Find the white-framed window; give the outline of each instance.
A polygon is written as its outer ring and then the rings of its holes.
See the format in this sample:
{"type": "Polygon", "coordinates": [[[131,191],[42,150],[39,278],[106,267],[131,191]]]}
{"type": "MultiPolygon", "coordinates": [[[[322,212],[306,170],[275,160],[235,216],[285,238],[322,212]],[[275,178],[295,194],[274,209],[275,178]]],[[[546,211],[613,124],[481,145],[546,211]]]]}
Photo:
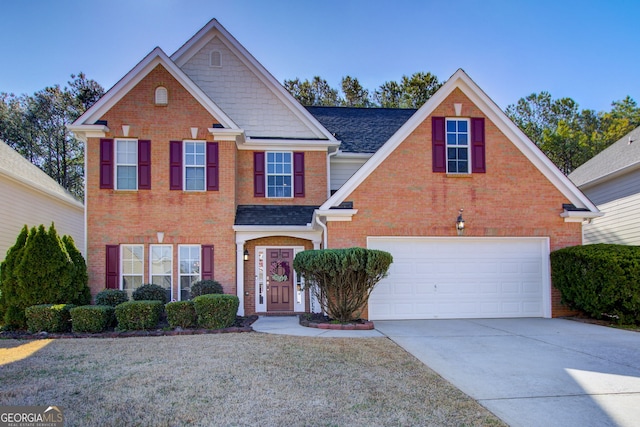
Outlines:
{"type": "Polygon", "coordinates": [[[166,88],[162,86],[160,86],[156,88],[155,93],[155,104],[158,105],[167,105],[168,103],[168,92],[166,88]]]}
{"type": "Polygon", "coordinates": [[[138,139],[116,139],[116,190],[137,190],[138,184],[138,139]]]}
{"type": "Polygon", "coordinates": [[[446,150],[447,156],[446,160],[447,166],[447,173],[454,173],[466,174],[470,173],[470,154],[469,119],[455,118],[446,118],[446,150]]]}
{"type": "Polygon", "coordinates": [[[121,281],[121,290],[125,290],[131,299],[133,291],[143,284],[144,264],[144,245],[120,245],[121,253],[121,281]]]}
{"type": "Polygon", "coordinates": [[[180,295],[180,300],[187,300],[191,298],[191,285],[201,279],[201,245],[179,245],[179,273],[180,295]]]}
{"type": "Polygon", "coordinates": [[[205,152],[206,148],[206,143],[203,141],[184,141],[184,187],[185,191],[205,191],[205,180],[206,156],[205,152]]]}
{"type": "Polygon", "coordinates": [[[150,283],[163,287],[167,293],[167,300],[172,301],[173,256],[173,249],[172,245],[166,245],[156,244],[149,246],[149,257],[150,267],[149,269],[150,283]]]}
{"type": "Polygon", "coordinates": [[[267,190],[267,197],[272,198],[290,198],[293,196],[292,191],[293,171],[292,152],[266,152],[267,190]]]}

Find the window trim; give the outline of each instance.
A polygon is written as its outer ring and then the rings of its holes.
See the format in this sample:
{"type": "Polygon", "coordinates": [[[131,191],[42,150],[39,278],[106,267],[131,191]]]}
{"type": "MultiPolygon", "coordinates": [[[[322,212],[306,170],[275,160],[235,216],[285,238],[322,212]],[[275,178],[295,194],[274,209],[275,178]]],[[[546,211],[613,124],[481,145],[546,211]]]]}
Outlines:
{"type": "Polygon", "coordinates": [[[265,154],[265,197],[271,199],[293,199],[295,194],[294,181],[294,151],[266,151],[265,154]],[[290,173],[288,174],[291,183],[290,194],[289,196],[269,196],[269,176],[287,176],[287,174],[282,173],[282,174],[269,173],[269,154],[279,154],[277,153],[289,154],[290,162],[290,173]]]}
{"type": "Polygon", "coordinates": [[[139,187],[139,140],[136,138],[115,138],[114,141],[114,190],[121,191],[138,191],[139,187]],[[119,141],[135,142],[136,156],[136,160],[135,164],[122,164],[118,162],[118,143],[119,141]],[[136,183],[135,188],[130,189],[130,188],[123,189],[119,188],[118,169],[119,166],[135,167],[135,181],[136,183]]]}
{"type": "Polygon", "coordinates": [[[169,244],[149,244],[149,268],[148,272],[149,282],[147,283],[153,283],[153,277],[169,277],[170,281],[170,301],[174,301],[173,270],[174,265],[173,254],[173,245],[169,244]],[[170,273],[168,274],[153,274],[153,247],[170,248],[170,253],[169,260],[171,264],[170,273]]]}
{"type": "Polygon", "coordinates": [[[182,155],[182,187],[183,191],[188,192],[207,192],[207,142],[204,140],[183,140],[182,155]],[[187,152],[186,147],[188,143],[194,143],[201,144],[204,148],[204,162],[202,166],[187,165],[187,152]],[[203,181],[202,179],[203,188],[194,190],[190,189],[187,189],[187,167],[194,168],[202,168],[203,172],[203,181]]]}
{"type": "MultiPolygon", "coordinates": [[[[120,260],[119,273],[119,289],[124,291],[124,276],[137,277],[141,277],[141,285],[145,284],[144,283],[144,244],[121,244],[120,247],[119,262],[120,260]],[[139,274],[125,274],[124,267],[125,269],[125,261],[123,255],[124,255],[125,247],[136,247],[141,248],[141,257],[140,264],[142,268],[142,272],[138,275],[139,274]]],[[[131,292],[135,291],[136,288],[132,288],[131,292]]],[[[131,252],[133,253],[133,249],[131,252]]]]}
{"type": "Polygon", "coordinates": [[[199,263],[198,279],[196,281],[202,280],[202,245],[198,244],[179,244],[177,258],[178,262],[177,277],[178,281],[177,290],[178,301],[182,301],[182,280],[181,280],[183,276],[193,276],[193,274],[187,274],[183,275],[181,272],[181,265],[182,261],[181,254],[181,248],[188,247],[197,248],[199,263]]]}
{"type": "MultiPolygon", "coordinates": [[[[471,119],[467,117],[445,117],[445,127],[444,131],[445,143],[445,160],[446,174],[451,175],[462,175],[464,176],[472,174],[472,161],[471,154],[472,156],[471,129],[471,119]],[[463,121],[467,123],[467,141],[466,145],[467,157],[466,161],[467,163],[467,172],[453,172],[449,170],[449,163],[448,148],[449,150],[448,137],[449,133],[448,130],[448,126],[447,126],[450,121],[461,122],[463,121]]],[[[463,148],[464,146],[457,145],[453,146],[450,147],[463,148]]]]}

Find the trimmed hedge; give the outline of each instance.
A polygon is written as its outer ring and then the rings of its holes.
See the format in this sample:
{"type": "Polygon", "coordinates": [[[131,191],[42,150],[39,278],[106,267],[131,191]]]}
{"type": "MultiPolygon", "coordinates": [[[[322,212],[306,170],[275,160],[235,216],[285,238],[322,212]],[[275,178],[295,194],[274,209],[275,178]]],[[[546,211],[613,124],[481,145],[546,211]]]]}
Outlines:
{"type": "Polygon", "coordinates": [[[96,294],[95,299],[96,305],[104,305],[114,307],[122,303],[130,300],[126,291],[113,289],[106,289],[96,294]]]}
{"type": "Polygon", "coordinates": [[[198,296],[209,294],[222,294],[224,293],[222,285],[218,282],[213,280],[202,280],[194,283],[191,287],[190,294],[192,299],[198,296]]]}
{"type": "Polygon", "coordinates": [[[181,327],[182,328],[192,328],[197,326],[197,317],[193,301],[174,301],[176,302],[171,302],[165,305],[165,309],[167,316],[167,320],[171,328],[181,327]]]}
{"type": "Polygon", "coordinates": [[[115,313],[118,324],[118,329],[123,330],[135,330],[154,329],[158,324],[163,311],[164,305],[161,301],[154,300],[152,301],[146,300],[140,301],[129,301],[118,305],[115,309],[115,313]]]}
{"type": "Polygon", "coordinates": [[[26,321],[28,330],[32,333],[44,331],[47,332],[68,332],[71,328],[71,321],[70,310],[76,306],[70,304],[43,304],[25,308],[26,321]]]}
{"type": "Polygon", "coordinates": [[[597,319],[608,318],[624,324],[640,323],[640,247],[608,244],[596,244],[570,247],[551,252],[552,283],[561,293],[563,302],[572,308],[580,310],[597,319]]]}
{"type": "Polygon", "coordinates": [[[239,304],[239,300],[237,296],[224,294],[209,294],[196,297],[193,301],[197,316],[198,326],[209,329],[217,329],[230,327],[234,324],[239,304]]]}
{"type": "Polygon", "coordinates": [[[132,296],[133,300],[139,301],[146,300],[155,300],[160,301],[164,304],[168,303],[167,293],[167,289],[155,284],[144,284],[133,291],[132,296]]]}
{"type": "Polygon", "coordinates": [[[115,308],[108,305],[84,305],[86,306],[75,307],[70,310],[72,329],[73,332],[83,332],[96,333],[105,331],[108,328],[113,325],[115,318],[115,308]]]}

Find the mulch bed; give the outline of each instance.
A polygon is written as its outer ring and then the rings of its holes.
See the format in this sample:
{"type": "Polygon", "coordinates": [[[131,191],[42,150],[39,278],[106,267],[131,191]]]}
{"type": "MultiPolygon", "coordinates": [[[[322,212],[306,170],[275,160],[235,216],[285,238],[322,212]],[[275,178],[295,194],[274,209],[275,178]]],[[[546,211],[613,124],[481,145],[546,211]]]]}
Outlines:
{"type": "Polygon", "coordinates": [[[302,326],[314,328],[336,330],[374,330],[374,322],[363,319],[359,319],[348,323],[339,323],[325,315],[316,313],[316,314],[307,313],[299,315],[299,322],[302,326]]]}
{"type": "Polygon", "coordinates": [[[170,330],[166,321],[159,324],[158,329],[148,330],[117,331],[112,329],[101,333],[77,333],[73,332],[61,333],[50,333],[46,332],[30,333],[26,331],[0,331],[0,339],[49,339],[72,338],[122,338],[133,337],[156,336],[194,335],[205,334],[235,333],[246,332],[253,332],[252,324],[258,319],[257,315],[245,317],[237,317],[235,323],[232,327],[219,329],[183,329],[179,327],[170,330]]]}

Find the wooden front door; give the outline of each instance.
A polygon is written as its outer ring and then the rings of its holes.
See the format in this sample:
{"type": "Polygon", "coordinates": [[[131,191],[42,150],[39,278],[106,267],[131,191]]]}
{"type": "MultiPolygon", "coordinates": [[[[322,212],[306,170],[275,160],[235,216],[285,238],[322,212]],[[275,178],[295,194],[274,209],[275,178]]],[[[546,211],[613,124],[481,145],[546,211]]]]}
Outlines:
{"type": "Polygon", "coordinates": [[[280,249],[272,248],[267,250],[267,311],[293,311],[294,294],[293,283],[293,249],[280,249]]]}

